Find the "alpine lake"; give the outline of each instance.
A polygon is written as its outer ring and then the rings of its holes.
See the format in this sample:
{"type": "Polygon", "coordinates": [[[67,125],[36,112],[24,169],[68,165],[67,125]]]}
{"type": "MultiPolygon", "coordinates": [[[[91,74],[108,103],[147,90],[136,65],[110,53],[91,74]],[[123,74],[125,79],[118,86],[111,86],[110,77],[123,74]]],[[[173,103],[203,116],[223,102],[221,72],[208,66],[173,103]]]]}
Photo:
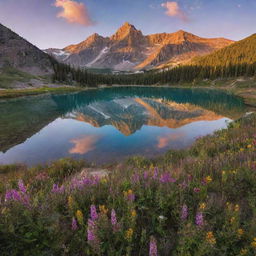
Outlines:
{"type": "Polygon", "coordinates": [[[113,87],[66,94],[55,95],[51,94],[10,99],[0,101],[0,164],[24,163],[29,166],[47,163],[57,159],[66,157],[81,158],[98,165],[102,164],[122,161],[131,156],[138,155],[153,157],[164,153],[171,149],[182,149],[191,146],[197,138],[213,133],[217,130],[226,128],[230,122],[244,115],[249,110],[241,99],[223,91],[208,89],[186,89],[147,87],[113,87]]]}

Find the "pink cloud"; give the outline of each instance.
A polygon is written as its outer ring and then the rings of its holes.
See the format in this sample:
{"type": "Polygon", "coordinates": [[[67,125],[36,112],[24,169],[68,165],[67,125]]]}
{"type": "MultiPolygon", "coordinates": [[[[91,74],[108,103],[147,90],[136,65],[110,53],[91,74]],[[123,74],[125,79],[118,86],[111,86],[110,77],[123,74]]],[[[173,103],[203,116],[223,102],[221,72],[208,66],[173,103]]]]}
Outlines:
{"type": "Polygon", "coordinates": [[[79,138],[70,140],[72,141],[69,141],[75,145],[69,150],[69,153],[74,154],[85,154],[89,152],[90,151],[94,150],[96,148],[95,144],[96,144],[99,138],[98,136],[94,135],[89,135],[79,138]]]}
{"type": "Polygon", "coordinates": [[[161,4],[162,7],[167,9],[166,11],[166,15],[173,17],[177,17],[184,21],[188,21],[188,18],[186,14],[181,8],[178,3],[179,2],[172,1],[174,2],[166,2],[161,4]]]}
{"type": "Polygon", "coordinates": [[[88,26],[92,25],[93,23],[88,13],[87,7],[82,3],[71,0],[56,0],[54,5],[56,6],[54,7],[62,8],[62,9],[57,15],[58,18],[64,18],[67,22],[72,23],[76,23],[81,25],[88,26]]]}

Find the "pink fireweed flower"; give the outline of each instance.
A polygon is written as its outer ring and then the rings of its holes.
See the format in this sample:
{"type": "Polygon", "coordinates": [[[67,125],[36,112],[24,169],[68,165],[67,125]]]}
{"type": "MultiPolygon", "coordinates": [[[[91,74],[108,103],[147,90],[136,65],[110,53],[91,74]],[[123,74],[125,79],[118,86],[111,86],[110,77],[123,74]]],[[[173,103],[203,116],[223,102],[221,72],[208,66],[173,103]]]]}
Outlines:
{"type": "Polygon", "coordinates": [[[195,221],[196,225],[200,227],[204,225],[203,213],[201,212],[197,212],[196,216],[196,220],[195,221]]]}
{"type": "Polygon", "coordinates": [[[114,209],[112,209],[111,214],[111,222],[112,226],[116,226],[117,224],[117,222],[116,213],[114,209]]]}
{"type": "Polygon", "coordinates": [[[76,219],[73,217],[72,220],[72,230],[74,231],[78,229],[78,227],[76,219]]]}
{"type": "Polygon", "coordinates": [[[26,187],[21,179],[18,181],[18,185],[19,189],[22,193],[26,193],[26,187]]]}
{"type": "Polygon", "coordinates": [[[186,204],[185,203],[182,207],[181,214],[181,220],[183,220],[183,221],[187,219],[188,215],[188,208],[186,204]]]}
{"type": "Polygon", "coordinates": [[[200,188],[196,187],[193,189],[195,193],[199,193],[201,191],[200,188]]]}
{"type": "Polygon", "coordinates": [[[155,256],[159,255],[157,253],[157,246],[156,239],[153,237],[151,237],[150,240],[149,256],[155,256]]]}
{"type": "Polygon", "coordinates": [[[90,214],[91,218],[93,221],[98,219],[98,215],[97,210],[95,205],[91,205],[90,210],[90,214]]]}

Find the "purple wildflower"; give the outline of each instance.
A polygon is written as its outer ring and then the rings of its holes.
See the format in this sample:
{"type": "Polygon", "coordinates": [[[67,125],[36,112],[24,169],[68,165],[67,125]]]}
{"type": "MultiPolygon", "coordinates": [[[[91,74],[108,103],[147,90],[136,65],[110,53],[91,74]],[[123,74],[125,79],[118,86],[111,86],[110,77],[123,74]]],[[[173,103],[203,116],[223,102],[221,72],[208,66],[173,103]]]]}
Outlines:
{"type": "Polygon", "coordinates": [[[90,210],[90,214],[91,218],[93,221],[97,219],[98,219],[98,215],[97,210],[95,205],[91,205],[90,210]]]}
{"type": "Polygon", "coordinates": [[[172,178],[169,173],[163,173],[160,177],[160,179],[159,179],[161,183],[167,183],[172,182],[172,183],[176,182],[176,179],[172,178]]]}
{"type": "Polygon", "coordinates": [[[153,177],[153,179],[157,179],[159,170],[158,171],[158,167],[155,167],[153,177]]]}
{"type": "Polygon", "coordinates": [[[196,225],[200,227],[204,225],[203,213],[201,212],[197,212],[196,216],[196,220],[195,221],[196,225]]]}
{"type": "Polygon", "coordinates": [[[149,175],[148,171],[145,171],[143,175],[145,181],[147,179],[149,175]]]}
{"type": "Polygon", "coordinates": [[[63,193],[65,189],[65,188],[63,184],[60,188],[57,184],[53,184],[52,192],[55,193],[63,193]]]}
{"type": "Polygon", "coordinates": [[[128,199],[128,200],[133,202],[135,199],[135,194],[131,193],[127,195],[128,199]]]}
{"type": "Polygon", "coordinates": [[[132,175],[132,179],[131,177],[133,183],[139,183],[140,179],[140,178],[139,174],[136,173],[132,175]]]}
{"type": "Polygon", "coordinates": [[[186,204],[185,203],[182,207],[181,214],[181,220],[183,220],[183,221],[187,219],[188,215],[188,208],[186,204]]]}
{"type": "Polygon", "coordinates": [[[157,245],[156,240],[153,236],[152,238],[151,236],[150,241],[149,256],[157,256],[157,245]]]}
{"type": "Polygon", "coordinates": [[[78,227],[76,219],[73,217],[72,220],[72,230],[74,231],[78,229],[78,227]]]}
{"type": "Polygon", "coordinates": [[[92,219],[88,219],[88,223],[87,234],[87,240],[90,241],[94,241],[96,238],[95,233],[96,227],[95,223],[92,219]]]}
{"type": "Polygon", "coordinates": [[[19,189],[22,193],[26,193],[26,187],[21,179],[18,181],[18,185],[19,189]]]}

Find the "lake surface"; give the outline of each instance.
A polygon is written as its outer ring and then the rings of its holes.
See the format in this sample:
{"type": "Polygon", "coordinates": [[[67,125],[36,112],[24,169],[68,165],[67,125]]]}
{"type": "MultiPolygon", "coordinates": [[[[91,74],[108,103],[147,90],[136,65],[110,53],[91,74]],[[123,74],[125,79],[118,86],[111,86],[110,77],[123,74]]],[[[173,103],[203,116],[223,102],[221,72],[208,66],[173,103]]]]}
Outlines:
{"type": "Polygon", "coordinates": [[[230,121],[240,117],[246,112],[246,108],[241,99],[217,90],[131,87],[125,88],[108,88],[61,95],[45,95],[5,100],[0,100],[0,164],[23,163],[30,165],[49,162],[53,160],[65,157],[81,158],[99,164],[123,160],[130,156],[139,154],[149,157],[153,157],[172,149],[180,149],[188,147],[199,137],[210,134],[219,129],[226,128],[230,121]]]}

